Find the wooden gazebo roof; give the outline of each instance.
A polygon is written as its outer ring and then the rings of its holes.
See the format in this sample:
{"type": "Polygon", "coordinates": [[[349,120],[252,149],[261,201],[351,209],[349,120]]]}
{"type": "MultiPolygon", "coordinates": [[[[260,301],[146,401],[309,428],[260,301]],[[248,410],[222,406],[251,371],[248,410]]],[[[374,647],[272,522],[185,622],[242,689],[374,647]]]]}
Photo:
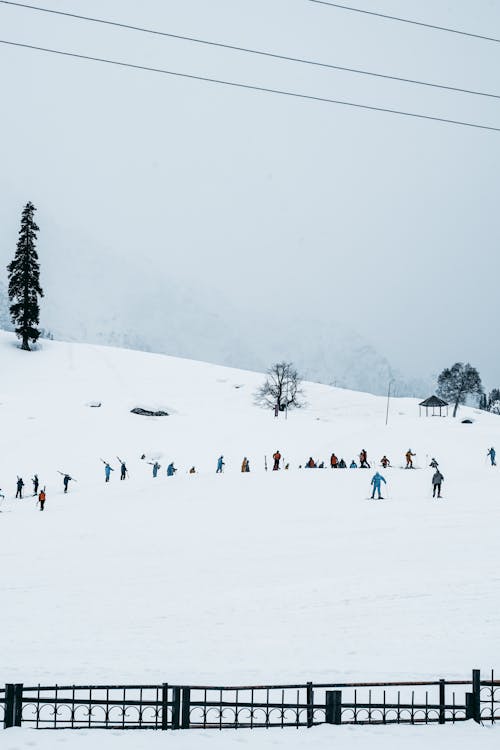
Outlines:
{"type": "Polygon", "coordinates": [[[442,409],[446,407],[446,414],[448,414],[448,403],[434,395],[419,403],[419,414],[421,414],[421,408],[424,407],[426,411],[426,416],[428,416],[428,412],[429,408],[432,409],[432,416],[436,416],[436,410],[439,410],[439,416],[442,416],[442,409]]]}
{"type": "Polygon", "coordinates": [[[443,407],[448,406],[448,403],[434,395],[418,404],[422,407],[443,407]]]}

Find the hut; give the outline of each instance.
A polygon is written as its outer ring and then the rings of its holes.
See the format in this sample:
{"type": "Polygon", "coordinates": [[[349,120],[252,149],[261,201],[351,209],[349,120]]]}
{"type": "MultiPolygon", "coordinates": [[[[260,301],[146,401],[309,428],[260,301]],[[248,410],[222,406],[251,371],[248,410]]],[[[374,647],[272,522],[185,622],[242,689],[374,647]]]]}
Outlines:
{"type": "Polygon", "coordinates": [[[422,408],[425,408],[425,415],[429,417],[429,409],[433,409],[432,410],[431,416],[443,416],[442,411],[443,408],[446,408],[446,416],[448,416],[448,403],[434,395],[419,403],[419,416],[423,415],[422,414],[422,408]],[[440,410],[438,415],[437,410],[440,410]]]}

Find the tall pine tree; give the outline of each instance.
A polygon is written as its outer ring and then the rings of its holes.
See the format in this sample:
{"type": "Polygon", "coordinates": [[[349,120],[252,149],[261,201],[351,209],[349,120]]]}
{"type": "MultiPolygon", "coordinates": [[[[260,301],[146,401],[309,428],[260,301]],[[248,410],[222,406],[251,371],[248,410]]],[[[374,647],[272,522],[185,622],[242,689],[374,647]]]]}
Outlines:
{"type": "Polygon", "coordinates": [[[40,309],[39,308],[38,297],[43,297],[43,291],[40,285],[40,270],[36,248],[37,233],[39,229],[34,220],[35,206],[29,201],[22,212],[21,227],[14,260],[8,266],[9,287],[8,292],[11,304],[10,309],[11,318],[17,335],[22,341],[22,349],[30,351],[30,341],[34,343],[38,340],[40,333],[38,329],[40,309]]]}

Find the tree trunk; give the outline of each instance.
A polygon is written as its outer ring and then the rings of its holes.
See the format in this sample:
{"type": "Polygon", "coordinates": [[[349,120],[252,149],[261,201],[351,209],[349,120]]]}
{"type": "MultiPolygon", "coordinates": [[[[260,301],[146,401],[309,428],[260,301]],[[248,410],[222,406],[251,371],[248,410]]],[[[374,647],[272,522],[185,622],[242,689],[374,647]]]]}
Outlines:
{"type": "Polygon", "coordinates": [[[454,407],[453,416],[454,419],[456,416],[459,404],[460,397],[461,396],[457,397],[454,407]]]}
{"type": "Polygon", "coordinates": [[[23,339],[21,349],[26,351],[30,351],[29,340],[26,336],[23,335],[23,339]]]}

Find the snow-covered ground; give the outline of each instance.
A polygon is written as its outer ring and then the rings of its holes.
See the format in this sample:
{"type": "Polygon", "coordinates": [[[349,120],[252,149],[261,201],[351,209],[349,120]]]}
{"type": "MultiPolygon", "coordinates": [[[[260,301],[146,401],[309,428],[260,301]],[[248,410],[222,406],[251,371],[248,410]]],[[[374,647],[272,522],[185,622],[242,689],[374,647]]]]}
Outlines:
{"type": "Polygon", "coordinates": [[[154,750],[172,747],[176,750],[240,750],[247,747],[262,750],[332,750],[402,750],[419,750],[424,746],[433,750],[473,750],[478,747],[488,750],[498,747],[500,733],[497,728],[484,728],[470,723],[466,725],[415,727],[406,726],[378,727],[331,727],[323,726],[308,730],[273,730],[203,731],[171,732],[166,736],[163,732],[84,731],[36,732],[24,729],[12,729],[0,734],[0,747],[4,750],[89,750],[154,750]]]}
{"type": "MultiPolygon", "coordinates": [[[[1,616],[0,621],[0,682],[53,683],[149,682],[239,684],[317,681],[469,678],[471,668],[500,668],[500,573],[498,472],[485,461],[488,447],[500,444],[500,418],[470,409],[460,410],[475,423],[462,425],[461,419],[419,418],[416,400],[393,399],[386,428],[384,398],[306,383],[307,408],[277,419],[253,405],[253,393],[262,375],[157,355],[108,348],[43,341],[39,352],[21,352],[10,334],[0,334],[0,485],[7,496],[0,507],[1,616]],[[328,463],[332,450],[349,463],[364,447],[375,464],[385,452],[396,467],[383,472],[389,483],[384,502],[369,501],[370,470],[298,470],[310,455],[328,463]],[[32,497],[14,501],[16,474],[23,477],[28,491],[35,471],[47,489],[46,511],[40,514],[32,497]],[[436,456],[445,477],[444,500],[432,501],[430,456],[436,456]],[[279,448],[291,470],[265,473],[264,461],[279,448]],[[129,413],[134,406],[165,409],[170,417],[147,418],[129,413]],[[418,471],[399,470],[408,447],[417,454],[418,471]],[[116,455],[126,459],[131,477],[120,483],[116,455]],[[64,497],[59,471],[67,471],[77,479],[64,497]],[[156,481],[142,455],[159,459],[162,468],[156,481]],[[116,470],[106,486],[101,458],[111,461],[116,470]],[[225,454],[225,474],[215,475],[217,456],[225,454]],[[240,474],[242,456],[250,458],[252,473],[240,474]],[[169,479],[164,470],[173,459],[179,471],[169,479]],[[85,405],[100,400],[100,409],[85,405]],[[197,475],[186,473],[195,464],[197,475]]],[[[382,737],[386,748],[428,737],[433,747],[472,747],[477,728],[357,728],[257,733],[259,745],[362,747],[382,737]]],[[[16,730],[0,734],[1,747],[58,747],[69,733],[36,735],[16,730]]],[[[220,747],[251,740],[247,732],[225,735],[176,733],[179,747],[220,747]]],[[[154,747],[161,737],[120,736],[114,732],[92,747],[154,747]]],[[[486,747],[497,734],[485,730],[480,736],[486,747]]],[[[76,733],[75,747],[85,744],[84,735],[76,733]]]]}

